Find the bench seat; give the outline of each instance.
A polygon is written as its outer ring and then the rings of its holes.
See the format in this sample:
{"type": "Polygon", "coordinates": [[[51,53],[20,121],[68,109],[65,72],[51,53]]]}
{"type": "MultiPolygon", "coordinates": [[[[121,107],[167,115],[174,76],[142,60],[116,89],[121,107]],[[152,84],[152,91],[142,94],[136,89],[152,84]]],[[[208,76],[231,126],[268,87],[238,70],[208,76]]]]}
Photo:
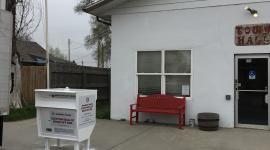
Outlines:
{"type": "Polygon", "coordinates": [[[152,113],[158,113],[165,114],[163,113],[168,114],[176,114],[174,115],[179,114],[179,110],[174,109],[176,110],[163,109],[149,108],[138,108],[133,111],[137,112],[141,112],[152,113]]]}
{"type": "Polygon", "coordinates": [[[130,125],[132,125],[132,119],[135,118],[136,118],[136,123],[138,123],[139,113],[155,113],[160,114],[177,115],[179,120],[179,124],[178,127],[183,129],[185,117],[185,104],[186,102],[185,97],[181,98],[177,98],[173,96],[158,94],[155,95],[145,96],[138,96],[137,99],[137,103],[135,104],[131,104],[130,107],[130,125]],[[133,114],[135,113],[136,115],[134,116],[133,114]]]}

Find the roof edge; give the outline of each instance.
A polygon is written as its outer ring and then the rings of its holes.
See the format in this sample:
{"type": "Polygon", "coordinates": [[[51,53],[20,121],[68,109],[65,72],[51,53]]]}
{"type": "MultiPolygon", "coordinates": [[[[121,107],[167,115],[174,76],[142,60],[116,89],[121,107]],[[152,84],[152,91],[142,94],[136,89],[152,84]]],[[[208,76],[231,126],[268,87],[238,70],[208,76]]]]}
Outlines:
{"type": "MultiPolygon", "coordinates": [[[[95,2],[94,1],[89,3],[90,4],[86,6],[83,10],[83,11],[87,13],[92,14],[91,12],[109,3],[115,0],[99,0],[95,2]]],[[[94,13],[93,15],[95,15],[94,13]]]]}

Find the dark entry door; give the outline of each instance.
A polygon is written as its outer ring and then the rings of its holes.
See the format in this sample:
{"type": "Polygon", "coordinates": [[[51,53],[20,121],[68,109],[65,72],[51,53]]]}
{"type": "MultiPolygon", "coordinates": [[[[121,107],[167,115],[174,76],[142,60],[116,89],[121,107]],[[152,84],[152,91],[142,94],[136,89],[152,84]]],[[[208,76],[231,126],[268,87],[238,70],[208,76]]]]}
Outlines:
{"type": "Polygon", "coordinates": [[[256,56],[241,56],[243,57],[238,56],[236,59],[236,65],[237,63],[236,70],[236,97],[237,105],[236,103],[237,109],[236,107],[237,115],[237,122],[238,126],[243,126],[244,128],[246,124],[247,127],[268,126],[268,56],[254,57],[256,56]]]}

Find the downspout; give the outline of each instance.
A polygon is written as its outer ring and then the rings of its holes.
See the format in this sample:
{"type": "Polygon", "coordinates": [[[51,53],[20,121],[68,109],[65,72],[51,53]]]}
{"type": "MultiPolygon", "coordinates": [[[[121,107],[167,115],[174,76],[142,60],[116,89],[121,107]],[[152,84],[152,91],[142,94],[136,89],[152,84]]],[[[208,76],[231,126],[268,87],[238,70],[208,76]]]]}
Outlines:
{"type": "Polygon", "coordinates": [[[106,21],[106,20],[99,18],[101,17],[96,16],[97,21],[106,25],[111,26],[111,22],[110,21],[106,21]]]}

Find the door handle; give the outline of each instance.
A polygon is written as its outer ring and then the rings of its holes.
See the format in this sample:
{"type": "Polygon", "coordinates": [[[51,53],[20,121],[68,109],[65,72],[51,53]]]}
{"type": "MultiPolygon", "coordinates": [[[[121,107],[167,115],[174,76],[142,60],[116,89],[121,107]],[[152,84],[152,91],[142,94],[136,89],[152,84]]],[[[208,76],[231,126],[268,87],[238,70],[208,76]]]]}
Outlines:
{"type": "Polygon", "coordinates": [[[265,96],[265,103],[268,104],[269,102],[269,95],[267,93],[265,96]]]}

